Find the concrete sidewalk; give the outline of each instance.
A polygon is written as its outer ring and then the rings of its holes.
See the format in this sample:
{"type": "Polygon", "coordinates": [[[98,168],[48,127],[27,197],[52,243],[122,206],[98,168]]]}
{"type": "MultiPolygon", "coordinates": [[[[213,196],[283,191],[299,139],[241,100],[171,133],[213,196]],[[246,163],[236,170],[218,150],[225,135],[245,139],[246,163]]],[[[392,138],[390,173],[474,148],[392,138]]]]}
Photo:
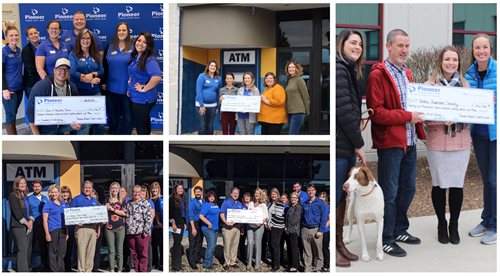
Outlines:
{"type": "MultiPolygon", "coordinates": [[[[480,237],[474,238],[468,236],[468,231],[477,225],[480,221],[481,210],[462,211],[459,221],[459,229],[461,241],[459,245],[448,244],[444,245],[437,241],[437,218],[433,216],[411,218],[409,233],[421,239],[422,243],[419,245],[411,245],[403,243],[398,243],[401,247],[407,251],[407,256],[402,258],[395,257],[385,254],[383,262],[376,260],[375,248],[376,238],[376,223],[365,224],[365,231],[367,235],[367,241],[368,251],[373,260],[369,262],[357,261],[351,263],[351,267],[347,268],[336,268],[337,272],[497,272],[497,245],[484,245],[480,243],[480,237]]],[[[346,246],[351,252],[361,257],[361,248],[358,229],[356,225],[353,227],[352,242],[346,246]]],[[[344,227],[344,233],[346,233],[348,226],[344,227]]]]}

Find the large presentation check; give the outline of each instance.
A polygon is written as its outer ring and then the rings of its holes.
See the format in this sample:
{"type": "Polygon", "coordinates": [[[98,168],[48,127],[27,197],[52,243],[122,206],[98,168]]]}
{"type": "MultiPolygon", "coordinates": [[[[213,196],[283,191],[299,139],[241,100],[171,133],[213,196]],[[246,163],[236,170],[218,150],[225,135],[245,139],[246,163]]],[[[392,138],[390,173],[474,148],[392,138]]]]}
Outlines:
{"type": "Polygon", "coordinates": [[[241,223],[262,224],[263,220],[262,213],[260,210],[256,209],[250,209],[252,210],[244,209],[227,209],[227,216],[226,221],[230,222],[241,223]]]}
{"type": "Polygon", "coordinates": [[[410,83],[407,98],[407,106],[406,110],[411,111],[417,111],[423,113],[424,120],[433,121],[444,121],[480,124],[494,124],[494,94],[492,90],[439,86],[434,86],[423,84],[410,83]]]}
{"type": "Polygon", "coordinates": [[[106,109],[105,96],[68,96],[64,97],[35,97],[35,125],[62,125],[75,123],[86,124],[106,124],[106,109]]]}
{"type": "Polygon", "coordinates": [[[228,95],[224,95],[221,105],[221,112],[231,112],[254,113],[260,113],[261,96],[244,96],[228,95]]]}
{"type": "Polygon", "coordinates": [[[89,224],[100,223],[108,223],[108,215],[107,211],[106,206],[101,206],[80,207],[68,208],[64,208],[65,221],[65,225],[89,224]]]}

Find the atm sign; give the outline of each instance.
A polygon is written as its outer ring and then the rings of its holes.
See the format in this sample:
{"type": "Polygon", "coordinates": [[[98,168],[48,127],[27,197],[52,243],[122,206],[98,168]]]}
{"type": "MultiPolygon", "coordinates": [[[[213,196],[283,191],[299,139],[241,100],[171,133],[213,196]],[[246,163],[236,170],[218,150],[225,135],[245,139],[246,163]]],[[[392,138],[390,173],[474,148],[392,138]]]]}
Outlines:
{"type": "Polygon", "coordinates": [[[251,50],[253,51],[224,51],[224,65],[253,65],[256,63],[255,58],[256,55],[255,50],[251,50]]]}

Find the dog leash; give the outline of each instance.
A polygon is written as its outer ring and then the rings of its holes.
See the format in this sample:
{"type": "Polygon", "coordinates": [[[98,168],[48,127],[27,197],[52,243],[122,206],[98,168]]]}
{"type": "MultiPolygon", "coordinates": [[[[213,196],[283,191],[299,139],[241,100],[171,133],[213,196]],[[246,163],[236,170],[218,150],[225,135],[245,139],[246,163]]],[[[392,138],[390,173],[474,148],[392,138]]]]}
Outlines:
{"type": "Polygon", "coordinates": [[[371,191],[364,195],[361,195],[361,197],[364,197],[370,195],[372,192],[373,194],[373,192],[377,186],[376,183],[371,190],[371,191]]]}
{"type": "Polygon", "coordinates": [[[373,109],[370,108],[363,112],[362,111],[362,117],[363,115],[364,114],[368,114],[368,117],[363,118],[363,116],[361,119],[361,132],[365,130],[368,124],[368,123],[373,115],[374,112],[373,109]]]}

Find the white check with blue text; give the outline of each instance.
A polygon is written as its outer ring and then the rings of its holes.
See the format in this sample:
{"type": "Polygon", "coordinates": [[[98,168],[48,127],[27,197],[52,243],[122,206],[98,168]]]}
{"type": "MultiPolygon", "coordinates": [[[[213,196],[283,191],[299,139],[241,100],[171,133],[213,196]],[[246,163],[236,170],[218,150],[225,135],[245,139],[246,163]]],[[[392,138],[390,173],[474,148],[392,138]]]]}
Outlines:
{"type": "Polygon", "coordinates": [[[227,214],[226,221],[228,222],[241,223],[262,224],[263,222],[263,218],[262,213],[260,210],[256,209],[227,209],[227,214]]]}
{"type": "Polygon", "coordinates": [[[228,95],[224,95],[221,105],[221,112],[231,112],[254,113],[260,113],[261,96],[244,96],[228,95]]]}
{"type": "Polygon", "coordinates": [[[63,96],[59,97],[35,97],[35,125],[66,125],[74,123],[85,124],[106,124],[106,109],[105,96],[63,96]]]}
{"type": "Polygon", "coordinates": [[[102,205],[103,206],[76,207],[68,208],[64,208],[65,224],[66,225],[90,224],[101,223],[108,223],[108,214],[106,206],[102,205]]]}
{"type": "Polygon", "coordinates": [[[454,122],[480,124],[494,124],[494,106],[495,104],[494,91],[490,90],[455,87],[437,86],[422,84],[410,83],[407,97],[407,111],[414,111],[423,113],[424,120],[431,121],[454,122]]]}

